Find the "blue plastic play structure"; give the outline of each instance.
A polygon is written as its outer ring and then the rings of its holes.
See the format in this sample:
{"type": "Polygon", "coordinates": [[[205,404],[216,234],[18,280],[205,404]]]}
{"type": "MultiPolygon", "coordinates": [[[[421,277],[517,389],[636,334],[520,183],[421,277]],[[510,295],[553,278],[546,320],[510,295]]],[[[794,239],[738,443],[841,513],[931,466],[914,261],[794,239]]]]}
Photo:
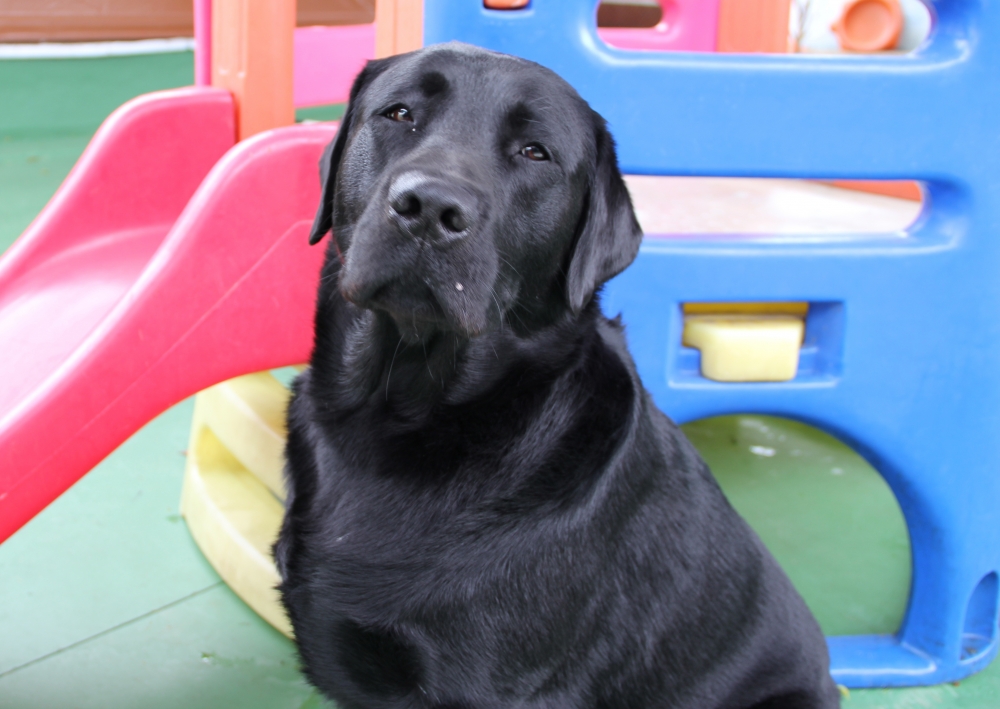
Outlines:
{"type": "Polygon", "coordinates": [[[912,585],[907,613],[897,635],[829,637],[834,678],[850,687],[918,685],[957,680],[985,667],[997,652],[998,574],[1000,559],[1000,79],[1000,1],[943,0],[933,5],[934,27],[926,46],[907,56],[849,56],[739,55],[634,52],[609,48],[596,36],[596,0],[534,0],[523,10],[487,11],[479,0],[426,0],[425,44],[457,39],[537,61],[564,76],[611,123],[623,171],[637,174],[921,180],[926,204],[920,219],[904,233],[773,240],[749,237],[647,239],[636,262],[605,289],[605,311],[623,314],[631,347],[643,378],[660,406],[678,422],[735,412],[757,412],[799,419],[832,433],[861,453],[887,480],[906,515],[913,553],[912,585]],[[683,302],[808,301],[810,306],[798,375],[784,383],[720,383],[701,378],[696,351],[681,347],[683,302]]]}

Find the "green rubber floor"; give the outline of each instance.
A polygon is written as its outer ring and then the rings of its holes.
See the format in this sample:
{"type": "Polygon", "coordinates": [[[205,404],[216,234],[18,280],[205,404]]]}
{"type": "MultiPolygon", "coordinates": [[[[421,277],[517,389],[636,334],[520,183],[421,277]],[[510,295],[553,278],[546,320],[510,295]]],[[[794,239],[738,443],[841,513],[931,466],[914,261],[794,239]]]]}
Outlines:
{"type": "MultiPolygon", "coordinates": [[[[183,401],[147,425],[0,548],[0,709],[311,708],[328,707],[300,676],[293,645],[254,614],[223,584],[195,547],[177,511],[192,404],[183,401]]],[[[893,632],[903,614],[909,580],[909,550],[905,527],[895,501],[880,477],[852,452],[820,432],[797,423],[758,416],[732,416],[693,423],[684,428],[705,456],[729,497],[777,556],[829,634],[893,632]]],[[[0,62],[0,217],[0,251],[10,244],[42,207],[68,171],[101,119],[120,103],[138,93],[190,83],[190,54],[89,60],[0,62]]],[[[1000,707],[1000,662],[958,685],[852,692],[844,707],[897,709],[927,707],[982,709],[1000,707]]],[[[303,111],[299,118],[332,119],[338,108],[303,111]]]]}

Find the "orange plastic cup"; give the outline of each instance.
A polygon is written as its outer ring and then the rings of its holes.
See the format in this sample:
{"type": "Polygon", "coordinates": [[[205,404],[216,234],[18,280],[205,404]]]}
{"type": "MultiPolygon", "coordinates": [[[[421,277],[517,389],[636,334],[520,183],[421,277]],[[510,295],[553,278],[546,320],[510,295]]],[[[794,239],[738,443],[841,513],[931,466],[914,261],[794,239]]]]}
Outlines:
{"type": "Polygon", "coordinates": [[[839,43],[844,50],[860,52],[873,52],[891,49],[896,45],[903,28],[904,18],[898,0],[853,0],[845,6],[839,19],[831,28],[838,37],[839,43]]]}

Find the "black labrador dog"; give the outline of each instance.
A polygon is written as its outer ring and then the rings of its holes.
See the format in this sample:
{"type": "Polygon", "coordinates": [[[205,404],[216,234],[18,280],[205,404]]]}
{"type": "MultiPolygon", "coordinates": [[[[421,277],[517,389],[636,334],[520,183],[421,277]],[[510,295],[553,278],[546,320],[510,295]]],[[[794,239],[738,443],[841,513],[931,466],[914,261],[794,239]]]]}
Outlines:
{"type": "Polygon", "coordinates": [[[645,392],[626,347],[621,323],[601,316],[596,291],[634,259],[642,238],[604,121],[558,76],[535,63],[459,44],[449,44],[369,63],[356,79],[339,133],[322,158],[323,195],[310,240],[316,244],[333,228],[318,296],[311,367],[296,381],[288,416],[288,509],[275,550],[283,582],[280,588],[309,680],[343,709],[456,709],[828,708],[840,705],[823,636],[809,611],[771,555],[728,503],[698,453],[645,392]]]}

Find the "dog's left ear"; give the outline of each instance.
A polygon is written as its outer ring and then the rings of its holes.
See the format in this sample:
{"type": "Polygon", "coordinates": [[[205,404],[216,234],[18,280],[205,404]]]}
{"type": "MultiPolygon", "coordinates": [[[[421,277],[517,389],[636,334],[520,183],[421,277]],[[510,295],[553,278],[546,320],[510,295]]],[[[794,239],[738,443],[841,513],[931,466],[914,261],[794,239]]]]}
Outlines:
{"type": "Polygon", "coordinates": [[[586,205],[567,269],[566,293],[569,305],[573,313],[579,313],[602,284],[624,270],[634,259],[639,249],[643,233],[633,210],[629,193],[619,170],[613,138],[608,131],[604,119],[594,112],[594,132],[596,143],[596,164],[591,173],[586,205]]]}
{"type": "Polygon", "coordinates": [[[390,57],[385,59],[369,61],[355,79],[350,92],[348,105],[335,137],[325,149],[320,160],[321,198],[309,239],[310,245],[315,245],[331,230],[333,223],[333,198],[335,191],[337,174],[343,153],[356,118],[359,97],[370,83],[388,68],[396,57],[390,57]]]}

